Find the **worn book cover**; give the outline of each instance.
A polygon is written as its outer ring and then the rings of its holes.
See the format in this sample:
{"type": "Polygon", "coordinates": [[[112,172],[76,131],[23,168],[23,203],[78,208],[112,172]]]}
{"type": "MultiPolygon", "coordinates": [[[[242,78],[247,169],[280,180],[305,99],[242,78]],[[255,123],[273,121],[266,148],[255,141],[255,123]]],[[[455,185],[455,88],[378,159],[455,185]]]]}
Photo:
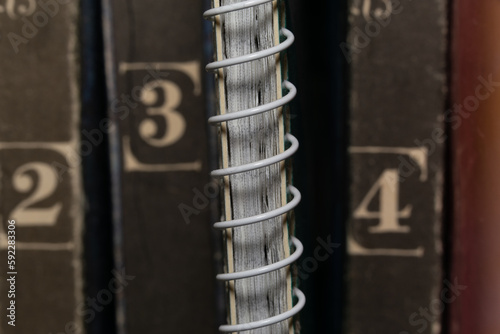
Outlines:
{"type": "Polygon", "coordinates": [[[451,95],[452,105],[446,112],[446,120],[452,136],[453,215],[451,239],[452,245],[450,280],[456,281],[454,298],[450,306],[449,321],[450,333],[455,334],[475,333],[480,334],[492,334],[498,332],[500,325],[499,315],[500,309],[500,269],[498,265],[498,255],[500,251],[500,207],[497,202],[500,195],[499,159],[500,145],[500,115],[498,111],[500,100],[500,45],[495,33],[500,27],[500,3],[493,1],[478,1],[460,0],[453,3],[451,95]]]}
{"type": "Polygon", "coordinates": [[[442,243],[441,239],[442,215],[444,142],[446,138],[443,119],[446,102],[446,53],[447,13],[445,0],[412,1],[352,0],[350,4],[349,26],[347,40],[339,45],[349,65],[350,76],[349,95],[349,169],[350,173],[349,200],[349,214],[346,231],[347,251],[345,329],[348,334],[391,333],[439,333],[445,304],[439,292],[444,284],[442,274],[442,243]]]}
{"type": "Polygon", "coordinates": [[[81,147],[79,126],[80,106],[78,77],[80,69],[78,53],[78,1],[0,1],[0,145],[0,308],[0,333],[57,333],[71,331],[83,332],[84,314],[95,311],[84,301],[82,270],[82,232],[83,210],[81,176],[81,147]]]}
{"type": "Polygon", "coordinates": [[[104,2],[103,13],[106,47],[106,58],[109,106],[113,127],[110,133],[111,163],[113,174],[115,262],[123,265],[127,274],[135,277],[120,294],[117,303],[118,333],[135,332],[160,333],[170,332],[185,333],[209,333],[215,330],[214,272],[212,259],[210,213],[210,200],[218,196],[218,187],[208,181],[208,161],[207,126],[203,93],[203,54],[202,1],[113,1],[104,2]]]}

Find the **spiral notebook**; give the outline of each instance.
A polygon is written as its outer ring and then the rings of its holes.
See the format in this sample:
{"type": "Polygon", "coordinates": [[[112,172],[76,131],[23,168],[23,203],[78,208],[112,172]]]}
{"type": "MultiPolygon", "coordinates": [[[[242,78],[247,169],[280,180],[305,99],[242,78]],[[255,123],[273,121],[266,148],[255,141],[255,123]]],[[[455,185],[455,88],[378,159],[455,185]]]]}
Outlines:
{"type": "Polygon", "coordinates": [[[222,332],[275,333],[294,333],[299,330],[293,316],[304,306],[305,299],[300,290],[294,289],[290,266],[302,251],[302,244],[293,237],[293,223],[291,211],[300,201],[300,192],[291,185],[287,173],[286,160],[298,149],[298,142],[287,130],[287,110],[285,106],[295,95],[296,89],[286,78],[286,58],[283,51],[293,43],[293,34],[284,27],[284,1],[257,0],[252,1],[214,0],[213,8],[204,13],[205,18],[213,20],[214,29],[215,61],[207,65],[207,70],[215,73],[218,115],[210,118],[208,122],[217,127],[219,136],[220,169],[211,172],[212,176],[219,180],[222,188],[222,220],[213,226],[223,232],[225,243],[225,273],[219,274],[216,279],[225,281],[227,288],[228,324],[218,328],[222,332]]]}

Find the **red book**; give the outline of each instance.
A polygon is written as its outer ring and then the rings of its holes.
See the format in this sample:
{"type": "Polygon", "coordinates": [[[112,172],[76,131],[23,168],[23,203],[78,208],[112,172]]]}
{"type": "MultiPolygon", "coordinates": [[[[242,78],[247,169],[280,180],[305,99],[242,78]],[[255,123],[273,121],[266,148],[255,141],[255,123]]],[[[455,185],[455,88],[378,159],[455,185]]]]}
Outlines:
{"type": "Polygon", "coordinates": [[[453,245],[451,279],[456,284],[452,292],[457,297],[450,302],[450,334],[497,334],[500,330],[500,133],[500,40],[497,35],[500,30],[500,2],[489,0],[459,0],[454,3],[454,18],[452,30],[452,110],[448,112],[446,118],[452,128],[453,150],[453,177],[454,199],[453,245]]]}

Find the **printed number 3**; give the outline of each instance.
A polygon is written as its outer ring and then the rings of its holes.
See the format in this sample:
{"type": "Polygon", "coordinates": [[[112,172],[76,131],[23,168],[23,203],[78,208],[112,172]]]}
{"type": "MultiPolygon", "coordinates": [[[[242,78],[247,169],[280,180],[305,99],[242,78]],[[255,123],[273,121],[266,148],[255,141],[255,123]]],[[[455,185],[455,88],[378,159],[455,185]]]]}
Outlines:
{"type": "Polygon", "coordinates": [[[186,128],[186,122],[182,115],[176,109],[180,104],[182,100],[182,93],[180,89],[175,83],[164,80],[150,82],[144,86],[141,93],[141,101],[147,108],[147,115],[152,116],[157,115],[163,117],[166,123],[166,130],[164,135],[160,138],[154,138],[158,133],[158,127],[156,122],[151,119],[144,119],[139,126],[139,134],[149,145],[157,147],[163,147],[171,145],[175,143],[182,138],[186,128]],[[158,107],[151,107],[159,101],[159,96],[157,88],[161,88],[165,95],[163,104],[158,107]]]}

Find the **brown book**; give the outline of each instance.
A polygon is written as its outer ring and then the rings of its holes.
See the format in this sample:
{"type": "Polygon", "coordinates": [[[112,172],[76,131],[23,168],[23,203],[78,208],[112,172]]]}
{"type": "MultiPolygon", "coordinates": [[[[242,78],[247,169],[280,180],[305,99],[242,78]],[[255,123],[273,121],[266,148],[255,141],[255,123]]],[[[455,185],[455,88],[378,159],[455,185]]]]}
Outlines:
{"type": "Polygon", "coordinates": [[[209,200],[216,197],[218,190],[209,183],[208,164],[207,124],[202,86],[203,79],[202,2],[191,0],[176,1],[136,0],[131,1],[111,0],[104,3],[104,26],[106,41],[107,76],[110,110],[113,126],[110,133],[114,196],[114,229],[116,266],[123,265],[127,275],[136,277],[119,295],[117,306],[118,333],[215,333],[214,273],[212,257],[209,200]]]}
{"type": "Polygon", "coordinates": [[[349,148],[349,216],[347,228],[346,290],[345,329],[348,334],[411,333],[433,333],[441,326],[442,306],[439,296],[442,280],[442,246],[441,237],[444,178],[444,142],[446,138],[442,117],[446,101],[446,1],[353,1],[351,3],[347,43],[340,45],[350,65],[349,148]]]}
{"type": "Polygon", "coordinates": [[[453,7],[452,44],[452,108],[446,112],[446,119],[452,131],[453,147],[453,199],[454,207],[452,268],[449,280],[455,282],[450,307],[450,334],[489,334],[498,333],[500,326],[500,268],[498,264],[498,256],[500,252],[500,207],[498,203],[500,196],[500,118],[498,107],[500,103],[500,43],[495,32],[500,28],[500,3],[493,1],[480,1],[460,0],[455,2],[453,7]]]}
{"type": "Polygon", "coordinates": [[[0,120],[0,250],[0,333],[57,333],[83,330],[82,313],[90,310],[84,305],[81,246],[83,214],[79,120],[80,116],[78,41],[78,2],[74,1],[3,1],[0,5],[0,120]]]}

